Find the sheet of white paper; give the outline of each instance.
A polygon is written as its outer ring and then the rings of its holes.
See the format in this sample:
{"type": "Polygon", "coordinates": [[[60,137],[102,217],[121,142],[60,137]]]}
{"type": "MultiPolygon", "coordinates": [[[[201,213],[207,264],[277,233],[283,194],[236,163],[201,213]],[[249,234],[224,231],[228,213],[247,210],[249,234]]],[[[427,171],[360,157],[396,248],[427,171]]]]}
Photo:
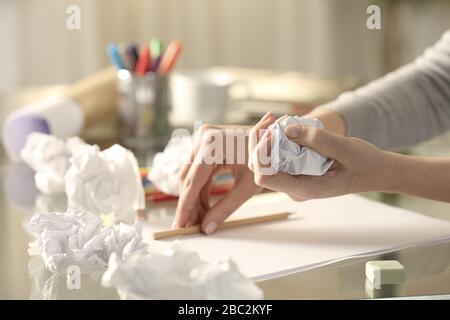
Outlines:
{"type": "MultiPolygon", "coordinates": [[[[221,256],[230,256],[237,264],[242,273],[256,281],[264,280],[316,267],[333,261],[358,255],[387,252],[428,241],[450,239],[450,222],[440,220],[366,199],[356,195],[350,195],[327,199],[315,200],[300,203],[290,200],[287,196],[280,194],[265,194],[254,197],[233,214],[232,218],[236,218],[280,212],[295,212],[288,220],[221,230],[210,236],[198,235],[177,237],[189,246],[190,250],[197,250],[203,259],[211,261],[221,256]]],[[[144,227],[143,237],[154,247],[159,246],[163,248],[171,243],[175,238],[158,241],[150,240],[151,232],[162,227],[161,221],[157,221],[158,227],[152,227],[151,222],[144,227]]],[[[170,226],[171,219],[167,219],[167,227],[170,226]]]]}

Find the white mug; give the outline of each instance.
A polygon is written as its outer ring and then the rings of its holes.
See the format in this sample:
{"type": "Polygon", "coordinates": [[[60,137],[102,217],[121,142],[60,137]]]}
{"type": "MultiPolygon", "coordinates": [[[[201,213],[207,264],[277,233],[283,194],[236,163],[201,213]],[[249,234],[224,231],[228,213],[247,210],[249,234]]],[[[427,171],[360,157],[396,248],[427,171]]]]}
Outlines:
{"type": "Polygon", "coordinates": [[[227,109],[229,105],[229,88],[236,83],[230,75],[198,70],[194,71],[177,72],[172,75],[170,82],[172,109],[170,116],[170,121],[173,126],[187,126],[192,127],[195,121],[201,121],[202,123],[221,124],[224,122],[227,109]]]}

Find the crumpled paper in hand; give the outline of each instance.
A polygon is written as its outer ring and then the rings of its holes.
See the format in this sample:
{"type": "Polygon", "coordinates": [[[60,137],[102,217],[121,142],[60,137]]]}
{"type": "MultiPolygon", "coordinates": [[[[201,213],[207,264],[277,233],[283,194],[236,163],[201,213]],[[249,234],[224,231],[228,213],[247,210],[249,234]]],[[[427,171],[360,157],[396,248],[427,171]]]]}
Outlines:
{"type": "Polygon", "coordinates": [[[262,299],[262,291],[250,280],[240,273],[235,263],[227,258],[211,263],[201,260],[198,253],[186,250],[179,242],[175,242],[166,250],[162,253],[148,254],[136,254],[123,261],[115,254],[111,255],[107,270],[102,277],[102,285],[116,288],[121,299],[262,299]]]}
{"type": "Polygon", "coordinates": [[[298,144],[290,140],[284,133],[287,126],[294,124],[323,128],[322,124],[318,119],[294,116],[289,116],[277,122],[270,127],[273,131],[272,136],[275,140],[273,143],[272,150],[278,150],[275,161],[272,158],[271,166],[276,171],[281,171],[293,175],[308,175],[319,176],[326,173],[333,163],[333,161],[306,147],[298,145],[298,144]]]}
{"type": "Polygon", "coordinates": [[[193,145],[193,138],[189,135],[183,135],[179,136],[174,136],[168,143],[163,152],[159,152],[155,156],[149,173],[148,178],[155,186],[159,190],[167,194],[178,196],[179,195],[178,174],[183,164],[186,163],[190,156],[193,145]]]}
{"type": "Polygon", "coordinates": [[[68,209],[68,212],[40,213],[35,213],[28,224],[28,231],[37,237],[36,241],[29,243],[29,255],[40,255],[43,259],[48,270],[54,273],[65,272],[68,266],[75,265],[79,267],[82,272],[90,272],[105,268],[112,253],[116,253],[118,258],[124,259],[137,252],[147,252],[147,245],[142,240],[141,234],[142,230],[140,224],[128,225],[121,223],[105,229],[101,231],[101,221],[99,217],[87,211],[78,209],[68,209]]]}
{"type": "Polygon", "coordinates": [[[36,132],[29,135],[26,143],[20,154],[22,160],[30,166],[35,172],[35,180],[36,186],[42,193],[49,194],[54,194],[63,193],[65,189],[64,177],[70,165],[69,158],[74,154],[82,151],[87,146],[82,139],[75,137],[69,138],[65,141],[54,136],[36,132]]]}
{"type": "Polygon", "coordinates": [[[145,196],[137,161],[132,152],[119,145],[114,145],[103,151],[99,150],[98,146],[91,146],[80,153],[75,154],[70,160],[71,166],[67,172],[65,179],[66,194],[68,201],[68,207],[80,208],[98,215],[112,215],[115,221],[134,222],[136,215],[136,211],[145,208],[145,196]]]}

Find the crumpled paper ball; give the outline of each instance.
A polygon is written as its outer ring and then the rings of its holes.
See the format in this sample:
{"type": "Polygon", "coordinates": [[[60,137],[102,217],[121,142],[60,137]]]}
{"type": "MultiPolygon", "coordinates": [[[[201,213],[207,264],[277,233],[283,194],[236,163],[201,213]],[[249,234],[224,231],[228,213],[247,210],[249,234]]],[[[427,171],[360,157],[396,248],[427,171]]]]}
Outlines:
{"type": "Polygon", "coordinates": [[[39,256],[35,255],[30,257],[28,265],[28,271],[30,280],[30,293],[29,300],[118,300],[119,296],[114,288],[104,288],[101,284],[101,280],[104,270],[100,270],[88,273],[81,273],[79,276],[79,287],[68,285],[69,277],[67,273],[53,273],[46,269],[43,259],[39,256]]]}
{"type": "Polygon", "coordinates": [[[275,139],[272,143],[272,156],[271,167],[276,171],[281,171],[293,175],[308,175],[319,176],[326,173],[333,163],[333,161],[306,147],[298,145],[298,144],[290,140],[285,134],[285,128],[290,125],[295,124],[323,128],[322,124],[318,119],[294,116],[289,116],[268,127],[273,130],[272,132],[272,139],[275,139]]]}
{"type": "Polygon", "coordinates": [[[261,290],[250,280],[241,274],[234,262],[228,259],[223,259],[213,263],[209,263],[200,259],[198,253],[186,250],[178,241],[162,253],[134,255],[123,261],[116,255],[111,255],[107,270],[102,277],[102,286],[116,288],[121,299],[262,299],[263,295],[261,290]]]}
{"type": "Polygon", "coordinates": [[[152,182],[157,189],[167,194],[178,196],[179,194],[178,175],[183,164],[186,163],[190,156],[193,145],[193,138],[189,135],[182,135],[178,136],[174,136],[168,143],[163,152],[160,152],[155,155],[150,171],[147,178],[152,182]]]}
{"type": "Polygon", "coordinates": [[[141,234],[142,230],[140,224],[128,225],[121,223],[105,229],[101,230],[102,223],[99,217],[87,211],[79,209],[68,209],[68,212],[38,213],[34,214],[28,224],[28,231],[38,239],[34,242],[30,242],[28,251],[30,255],[40,255],[43,259],[48,270],[54,273],[65,272],[68,266],[75,265],[79,267],[82,272],[89,272],[105,268],[112,253],[116,253],[122,260],[137,252],[147,252],[147,245],[142,240],[141,234]]]}
{"type": "Polygon", "coordinates": [[[88,146],[84,141],[77,137],[69,138],[65,141],[54,136],[36,132],[29,135],[26,143],[20,154],[22,160],[30,166],[35,172],[35,182],[36,186],[42,193],[49,194],[54,194],[63,193],[65,189],[64,177],[70,165],[69,158],[74,154],[82,151],[85,146],[88,146]]]}
{"type": "Polygon", "coordinates": [[[119,145],[113,145],[113,146],[101,152],[97,146],[91,146],[82,152],[75,155],[70,159],[71,165],[65,176],[65,185],[68,202],[68,207],[80,208],[91,212],[98,215],[112,215],[115,221],[131,222],[135,220],[137,210],[145,209],[145,196],[137,161],[132,152],[119,145]]]}

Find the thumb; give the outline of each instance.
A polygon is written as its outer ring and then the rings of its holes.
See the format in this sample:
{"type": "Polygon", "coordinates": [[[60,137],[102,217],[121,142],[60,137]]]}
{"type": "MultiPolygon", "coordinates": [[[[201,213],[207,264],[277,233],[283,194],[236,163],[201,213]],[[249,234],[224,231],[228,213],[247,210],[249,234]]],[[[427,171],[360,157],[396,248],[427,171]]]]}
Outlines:
{"type": "Polygon", "coordinates": [[[251,193],[249,192],[251,188],[246,188],[244,184],[237,184],[207,212],[202,221],[201,226],[202,231],[206,234],[210,234],[215,231],[220,224],[225,220],[237,209],[256,192],[251,193]]]}
{"type": "Polygon", "coordinates": [[[348,145],[347,137],[340,136],[316,127],[299,125],[290,125],[286,127],[285,132],[286,136],[292,141],[298,144],[309,148],[326,157],[338,160],[347,153],[348,145]]]}

